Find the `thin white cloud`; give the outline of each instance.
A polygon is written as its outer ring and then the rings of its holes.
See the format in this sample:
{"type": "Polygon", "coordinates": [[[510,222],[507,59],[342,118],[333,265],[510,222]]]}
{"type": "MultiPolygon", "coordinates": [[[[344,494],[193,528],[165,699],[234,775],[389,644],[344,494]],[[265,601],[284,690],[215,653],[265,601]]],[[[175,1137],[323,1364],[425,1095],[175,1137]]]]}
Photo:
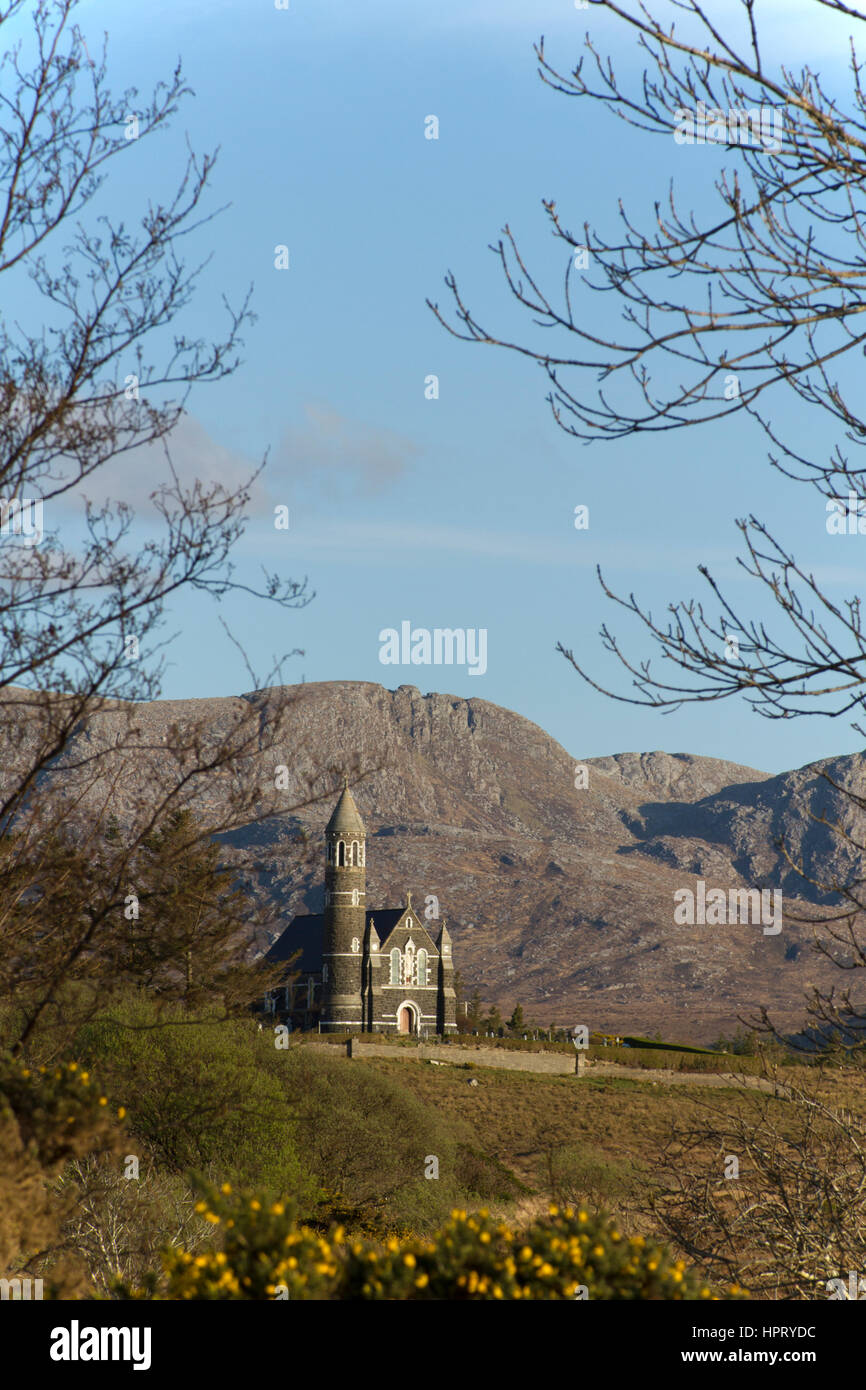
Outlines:
{"type": "MultiPolygon", "coordinates": [[[[347,418],[325,402],[305,406],[305,426],[287,429],[250,491],[250,515],[263,511],[278,502],[293,502],[298,496],[314,501],[341,495],[377,496],[404,475],[412,459],[421,451],[411,440],[393,431],[347,418]]],[[[96,504],[125,502],[141,519],[156,516],[151,497],[162,484],[172,485],[172,469],[182,489],[189,490],[197,480],[206,487],[217,482],[229,491],[236,491],[248,481],[261,463],[218,442],[195,416],[184,414],[167,440],[136,448],[109,461],[76,489],[51,503],[59,512],[81,512],[83,495],[96,504]]]]}
{"type": "Polygon", "coordinates": [[[452,554],[546,566],[581,568],[612,565],[645,572],[678,572],[680,566],[714,561],[703,551],[677,555],[675,564],[670,556],[650,548],[643,550],[616,542],[601,546],[578,533],[571,539],[554,540],[542,535],[464,528],[449,525],[423,524],[395,520],[379,522],[355,521],[297,524],[293,518],[291,537],[300,554],[310,551],[326,554],[331,561],[351,563],[361,560],[385,564],[402,563],[400,557],[409,552],[452,554]]]}
{"type": "Polygon", "coordinates": [[[336,485],[367,496],[378,495],[405,474],[410,463],[421,451],[411,440],[391,430],[351,420],[324,402],[305,405],[306,425],[287,429],[275,453],[272,478],[293,483],[293,488],[332,496],[336,485]]]}
{"type": "MultiPolygon", "coordinates": [[[[153,517],[157,514],[151,496],[162,485],[173,486],[172,469],[181,488],[188,491],[198,479],[205,487],[216,482],[229,491],[235,491],[249,479],[258,465],[241,454],[218,443],[194,416],[185,413],[165,441],[135,448],[110,460],[86,479],[79,488],[56,499],[51,505],[61,511],[80,511],[82,496],[97,504],[124,502],[139,518],[153,517]]],[[[269,495],[260,477],[250,490],[250,508],[265,506],[269,495]]]]}

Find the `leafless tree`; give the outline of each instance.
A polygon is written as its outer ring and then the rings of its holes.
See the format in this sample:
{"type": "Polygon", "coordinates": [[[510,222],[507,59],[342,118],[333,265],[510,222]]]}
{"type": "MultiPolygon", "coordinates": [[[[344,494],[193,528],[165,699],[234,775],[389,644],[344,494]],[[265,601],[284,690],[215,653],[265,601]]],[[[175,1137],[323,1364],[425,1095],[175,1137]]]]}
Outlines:
{"type": "MultiPolygon", "coordinates": [[[[532,320],[525,338],[507,337],[479,319],[449,271],[450,314],[429,306],[454,337],[520,354],[544,368],[554,420],[573,438],[596,443],[695,426],[724,427],[728,417],[744,413],[765,440],[771,465],[791,482],[809,485],[825,500],[821,513],[866,532],[866,467],[857,451],[866,444],[861,368],[866,345],[866,231],[862,195],[866,164],[866,99],[855,41],[865,16],[843,0],[813,0],[814,23],[841,35],[850,58],[847,96],[832,92],[809,62],[768,63],[759,0],[717,5],[699,0],[659,0],[659,4],[591,0],[587,21],[602,14],[644,57],[643,75],[621,82],[615,64],[588,32],[583,57],[567,71],[552,63],[542,40],[536,46],[539,76],[557,93],[605,109],[664,146],[673,163],[679,144],[699,139],[716,181],[697,211],[685,206],[673,180],[644,219],[617,200],[619,235],[606,237],[588,222],[574,231],[553,199],[543,201],[544,214],[562,255],[544,272],[531,267],[507,224],[492,249],[520,314],[532,320]],[[821,458],[808,457],[796,433],[804,408],[822,412],[828,436],[821,458]]],[[[671,1141],[672,1185],[657,1208],[670,1234],[709,1269],[778,1296],[811,1297],[840,1272],[864,1270],[863,1122],[839,1104],[838,1091],[788,1084],[773,1096],[743,1096],[758,1113],[717,1114],[671,1141]],[[712,1152],[739,1155],[743,1174],[737,1183],[706,1164],[712,1152]]],[[[603,593],[641,626],[663,668],[629,652],[606,623],[601,644],[620,663],[623,679],[615,688],[600,683],[565,643],[557,648],[584,680],[612,698],[665,711],[742,695],[758,714],[774,720],[813,714],[848,719],[865,733],[866,653],[859,594],[836,601],[759,516],[738,520],[743,550],[737,562],[753,584],[754,601],[745,613],[701,565],[706,597],[673,601],[660,621],[634,596],[618,595],[598,572],[603,593]]],[[[782,840],[778,850],[820,906],[812,915],[816,948],[844,972],[847,989],[814,989],[807,1003],[810,1041],[851,1065],[864,1060],[866,1009],[859,973],[866,964],[866,840],[863,789],[854,772],[825,769],[826,806],[808,812],[827,832],[837,851],[822,872],[782,840]]],[[[780,1038],[764,1009],[757,1026],[780,1038]]]]}
{"type": "Polygon", "coordinates": [[[195,1196],[182,1180],[153,1166],[146,1184],[126,1176],[124,1159],[116,1155],[98,1157],[91,1155],[68,1163],[58,1184],[61,1193],[68,1191],[74,1200],[62,1234],[67,1248],[83,1259],[92,1286],[104,1297],[110,1296],[115,1280],[139,1286],[147,1271],[157,1266],[161,1250],[167,1247],[180,1247],[197,1253],[209,1228],[195,1210],[195,1196]]]}
{"type": "Polygon", "coordinates": [[[703,1113],[688,1126],[676,1121],[656,1160],[657,1185],[646,1205],[656,1225],[716,1283],[738,1282],[758,1297],[800,1299],[861,1297],[861,1273],[866,1267],[866,1125],[862,1114],[841,1107],[825,1076],[793,1080],[790,1067],[775,1073],[773,1086],[764,1090],[743,1088],[738,1107],[704,1104],[703,1113]]]}
{"type": "MultiPolygon", "coordinates": [[[[218,721],[189,707],[158,737],[142,706],[161,691],[170,604],[184,591],[221,599],[233,591],[289,611],[310,601],[306,582],[266,573],[256,587],[240,582],[231,561],[259,469],[240,485],[182,480],[173,458],[173,436],[193,386],[222,381],[238,366],[243,331],[252,321],[249,292],[234,306],[224,299],[225,329],[214,341],[189,335],[183,320],[206,259],[185,264],[183,245],[201,244],[212,216],[210,185],[215,156],[186,151],[173,193],[143,202],[136,224],[110,214],[104,193],[111,170],[166,132],[188,94],[180,67],[147,98],[133,88],[113,96],[106,82],[106,58],[74,23],[79,0],[0,0],[0,276],[20,314],[0,316],[0,1018],[6,1043],[32,1049],[38,1031],[55,1030],[48,1054],[64,1048],[81,1018],[90,1017],[122,974],[134,970],[128,907],[143,844],[185,814],[184,855],[231,828],[292,808],[290,797],[274,788],[273,763],[285,760],[292,700],[278,685],[281,657],[265,679],[248,670],[253,695],[223,703],[218,721]],[[156,520],[139,529],[129,503],[91,500],[100,471],[147,445],[164,451],[167,480],[150,495],[156,520]],[[36,500],[42,506],[43,535],[32,524],[36,500]]],[[[170,934],[159,934],[174,887],[168,873],[136,926],[138,948],[158,944],[164,969],[171,967],[170,934]]],[[[294,800],[299,805],[340,785],[335,772],[318,769],[294,800]]],[[[190,942],[174,933],[178,977],[187,972],[190,942]]]]}
{"type": "MultiPolygon", "coordinates": [[[[573,231],[554,200],[544,200],[544,213],[564,255],[552,272],[558,291],[546,287],[549,276],[529,267],[508,225],[492,248],[514,300],[535,326],[527,341],[503,337],[476,317],[450,271],[451,315],[428,303],[443,325],[458,338],[519,353],[542,366],[550,383],[549,402],[558,425],[578,440],[606,441],[699,425],[723,428],[727,417],[745,412],[769,442],[769,460],[786,478],[816,488],[829,515],[851,510],[866,532],[866,468],[857,452],[866,442],[859,364],[866,349],[866,239],[861,193],[866,169],[866,98],[854,38],[849,39],[850,81],[846,98],[832,92],[808,63],[768,64],[761,39],[758,0],[719,7],[696,0],[661,0],[658,18],[647,4],[592,0],[587,20],[604,11],[647,59],[642,78],[621,83],[614,64],[588,33],[585,54],[568,72],[552,64],[542,40],[536,46],[539,76],[554,92],[605,108],[676,155],[679,141],[701,138],[717,176],[699,211],[684,207],[673,182],[644,221],[617,200],[620,234],[611,240],[587,223],[573,231]],[[829,427],[826,457],[810,459],[791,437],[791,392],[798,405],[822,411],[829,427]]],[[[589,685],[616,700],[663,710],[742,695],[757,713],[773,720],[808,715],[847,717],[865,734],[866,649],[859,594],[836,601],[762,520],[753,515],[737,521],[744,549],[737,562],[754,585],[755,600],[747,613],[725,594],[706,566],[699,566],[708,596],[673,601],[660,621],[633,595],[618,595],[598,572],[603,593],[641,626],[663,665],[630,653],[606,623],[601,644],[619,661],[625,679],[614,688],[600,683],[565,643],[557,648],[589,685]]],[[[814,873],[782,842],[779,851],[802,876],[804,891],[832,906],[815,919],[818,947],[845,971],[866,966],[862,922],[866,901],[864,799],[855,783],[825,770],[826,807],[812,815],[834,837],[851,872],[814,873]]],[[[847,1039],[866,1028],[866,1009],[846,990],[812,998],[813,1021],[821,1036],[847,1039]]],[[[848,18],[855,36],[865,17],[842,0],[813,0],[815,22],[828,26],[848,18]]]]}

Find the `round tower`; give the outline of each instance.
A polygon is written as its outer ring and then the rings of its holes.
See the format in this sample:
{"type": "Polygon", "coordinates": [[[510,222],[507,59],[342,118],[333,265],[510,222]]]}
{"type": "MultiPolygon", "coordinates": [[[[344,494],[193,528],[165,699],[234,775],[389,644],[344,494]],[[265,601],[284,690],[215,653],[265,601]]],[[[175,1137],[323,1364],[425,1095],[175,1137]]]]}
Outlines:
{"type": "Polygon", "coordinates": [[[365,861],[366,829],[346,780],[342,793],[326,828],[326,860],[323,947],[323,991],[321,1026],[323,1030],[337,1031],[362,1027],[362,965],[366,923],[365,880],[365,861]]]}

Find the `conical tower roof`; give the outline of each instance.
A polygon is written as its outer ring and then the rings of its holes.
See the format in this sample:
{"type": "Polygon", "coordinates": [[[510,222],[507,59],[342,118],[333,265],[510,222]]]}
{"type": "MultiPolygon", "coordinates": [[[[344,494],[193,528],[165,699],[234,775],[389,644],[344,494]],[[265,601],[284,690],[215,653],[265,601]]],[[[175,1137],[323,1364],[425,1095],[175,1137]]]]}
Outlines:
{"type": "Polygon", "coordinates": [[[344,788],[326,828],[326,834],[341,833],[347,835],[366,835],[366,829],[348,785],[345,781],[344,788]]]}

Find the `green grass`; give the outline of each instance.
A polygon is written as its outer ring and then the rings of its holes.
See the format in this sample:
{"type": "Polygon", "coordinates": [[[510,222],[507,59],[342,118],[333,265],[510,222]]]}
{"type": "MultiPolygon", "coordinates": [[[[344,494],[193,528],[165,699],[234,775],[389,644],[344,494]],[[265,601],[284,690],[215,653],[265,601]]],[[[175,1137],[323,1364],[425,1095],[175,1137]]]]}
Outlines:
{"type": "Polygon", "coordinates": [[[704,1051],[667,1050],[652,1048],[592,1046],[586,1053],[591,1059],[630,1067],[687,1072],[760,1074],[761,1066],[758,1058],[704,1051]]]}
{"type": "Polygon", "coordinates": [[[677,1043],[637,1037],[623,1036],[623,1042],[631,1048],[643,1048],[678,1052],[699,1053],[715,1056],[725,1055],[714,1049],[701,1047],[697,1045],[677,1043]]]}

